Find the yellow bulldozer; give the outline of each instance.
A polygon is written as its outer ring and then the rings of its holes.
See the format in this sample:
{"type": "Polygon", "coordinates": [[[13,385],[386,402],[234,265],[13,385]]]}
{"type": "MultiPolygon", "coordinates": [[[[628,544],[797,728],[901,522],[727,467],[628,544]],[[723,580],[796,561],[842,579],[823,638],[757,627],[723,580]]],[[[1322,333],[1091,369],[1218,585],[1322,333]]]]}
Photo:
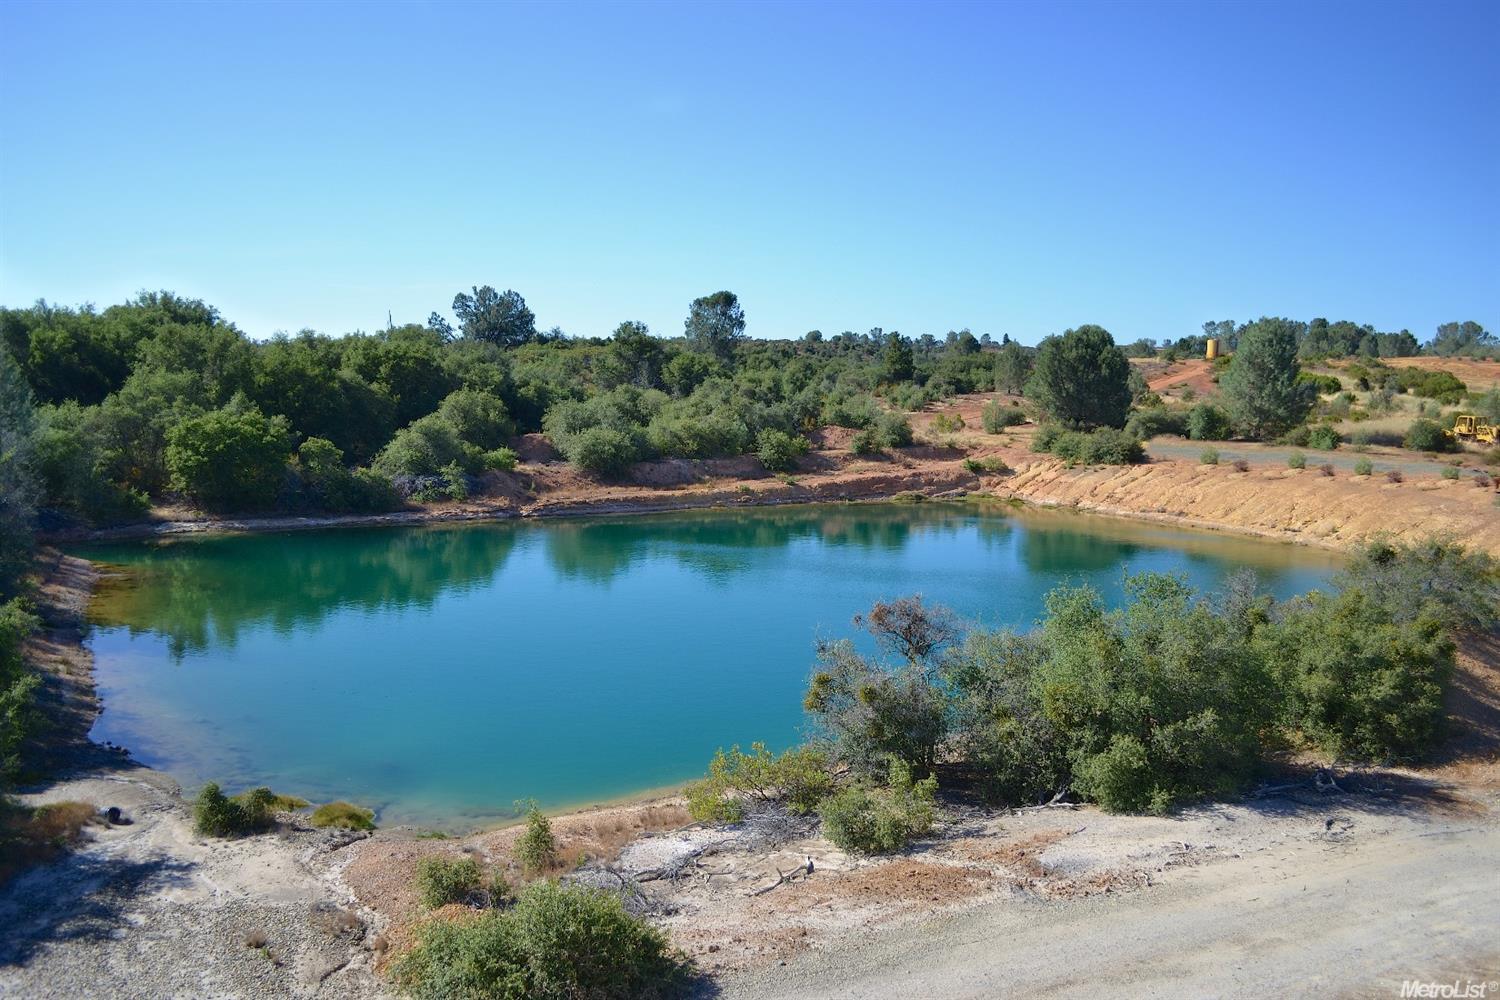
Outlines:
{"type": "Polygon", "coordinates": [[[1497,432],[1500,428],[1485,422],[1473,414],[1457,415],[1454,427],[1446,433],[1459,442],[1467,443],[1471,442],[1479,444],[1494,444],[1497,439],[1497,432]]]}

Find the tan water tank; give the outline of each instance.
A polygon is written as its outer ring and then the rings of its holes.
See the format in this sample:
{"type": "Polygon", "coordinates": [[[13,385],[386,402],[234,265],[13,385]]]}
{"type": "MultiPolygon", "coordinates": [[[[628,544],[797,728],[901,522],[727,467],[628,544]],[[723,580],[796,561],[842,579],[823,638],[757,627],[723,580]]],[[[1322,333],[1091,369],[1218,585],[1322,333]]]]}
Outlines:
{"type": "Polygon", "coordinates": [[[1216,338],[1208,338],[1206,342],[1206,360],[1212,360],[1218,356],[1219,346],[1219,340],[1216,338]]]}

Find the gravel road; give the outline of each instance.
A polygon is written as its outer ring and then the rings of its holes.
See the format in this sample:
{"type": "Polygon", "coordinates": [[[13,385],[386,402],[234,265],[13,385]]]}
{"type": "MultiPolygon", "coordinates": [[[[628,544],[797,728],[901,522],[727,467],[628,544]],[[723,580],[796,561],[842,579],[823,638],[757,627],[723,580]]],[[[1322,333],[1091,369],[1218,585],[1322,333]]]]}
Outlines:
{"type": "Polygon", "coordinates": [[[1051,903],[1006,901],[967,914],[855,939],[724,984],[722,997],[792,1000],[824,998],[1137,997],[1397,997],[1404,979],[1488,982],[1500,979],[1500,824],[1489,814],[1446,819],[1432,829],[1395,834],[1362,844],[1287,843],[1270,858],[1246,856],[1184,871],[1167,884],[1141,892],[1051,903]]]}

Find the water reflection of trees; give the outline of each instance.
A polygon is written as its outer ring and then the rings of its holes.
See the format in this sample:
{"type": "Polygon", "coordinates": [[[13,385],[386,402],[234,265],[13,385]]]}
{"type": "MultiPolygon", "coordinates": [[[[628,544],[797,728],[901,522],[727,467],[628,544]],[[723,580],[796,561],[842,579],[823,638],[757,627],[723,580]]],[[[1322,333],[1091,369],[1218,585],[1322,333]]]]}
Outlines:
{"type": "Polygon", "coordinates": [[[96,621],[163,635],[174,658],[218,644],[233,645],[242,629],[267,624],[283,633],[314,625],[340,609],[367,611],[430,605],[443,593],[464,590],[492,577],[501,568],[518,540],[512,525],[361,530],[220,538],[94,550],[85,555],[125,567],[123,578],[103,581],[91,610],[96,621]]]}
{"type": "Polygon", "coordinates": [[[83,554],[125,568],[122,578],[102,583],[92,611],[97,622],[164,636],[173,657],[235,643],[244,629],[266,625],[286,634],[315,625],[339,610],[377,611],[429,606],[442,595],[482,585],[499,573],[519,540],[540,531],[547,563],[561,576],[603,585],[651,560],[669,561],[719,583],[753,570],[759,552],[810,540],[824,547],[900,551],[919,534],[949,535],[971,530],[985,545],[1003,539],[1011,530],[1005,519],[953,505],[919,505],[799,507],[516,524],[441,526],[387,530],[351,530],[185,540],[95,548],[83,554]]]}
{"type": "Polygon", "coordinates": [[[822,507],[798,507],[566,522],[550,525],[545,545],[550,564],[563,576],[605,583],[643,562],[665,558],[719,581],[753,568],[756,550],[781,548],[802,540],[815,540],[825,546],[894,551],[905,548],[916,533],[952,534],[978,526],[980,537],[987,542],[1003,537],[1010,529],[1003,517],[975,518],[971,511],[947,505],[853,505],[822,507]]]}

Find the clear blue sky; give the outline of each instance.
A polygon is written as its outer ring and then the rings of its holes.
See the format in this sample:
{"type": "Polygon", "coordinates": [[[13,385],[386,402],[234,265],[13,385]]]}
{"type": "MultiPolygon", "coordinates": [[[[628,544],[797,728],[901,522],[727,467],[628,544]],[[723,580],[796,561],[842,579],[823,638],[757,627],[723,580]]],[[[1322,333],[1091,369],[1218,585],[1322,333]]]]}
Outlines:
{"type": "Polygon", "coordinates": [[[1195,333],[1203,320],[1272,314],[1353,319],[1429,337],[1439,321],[1470,318],[1500,328],[1500,3],[1010,4],[184,5],[0,4],[0,302],[112,303],[148,287],[205,297],[254,336],[307,327],[335,333],[424,319],[473,283],[520,290],[543,326],[600,336],[627,318],[676,336],[690,298],[725,287],[738,292],[757,337],[884,327],[915,335],[961,327],[1030,341],[1068,326],[1097,321],[1125,340],[1195,333]]]}

